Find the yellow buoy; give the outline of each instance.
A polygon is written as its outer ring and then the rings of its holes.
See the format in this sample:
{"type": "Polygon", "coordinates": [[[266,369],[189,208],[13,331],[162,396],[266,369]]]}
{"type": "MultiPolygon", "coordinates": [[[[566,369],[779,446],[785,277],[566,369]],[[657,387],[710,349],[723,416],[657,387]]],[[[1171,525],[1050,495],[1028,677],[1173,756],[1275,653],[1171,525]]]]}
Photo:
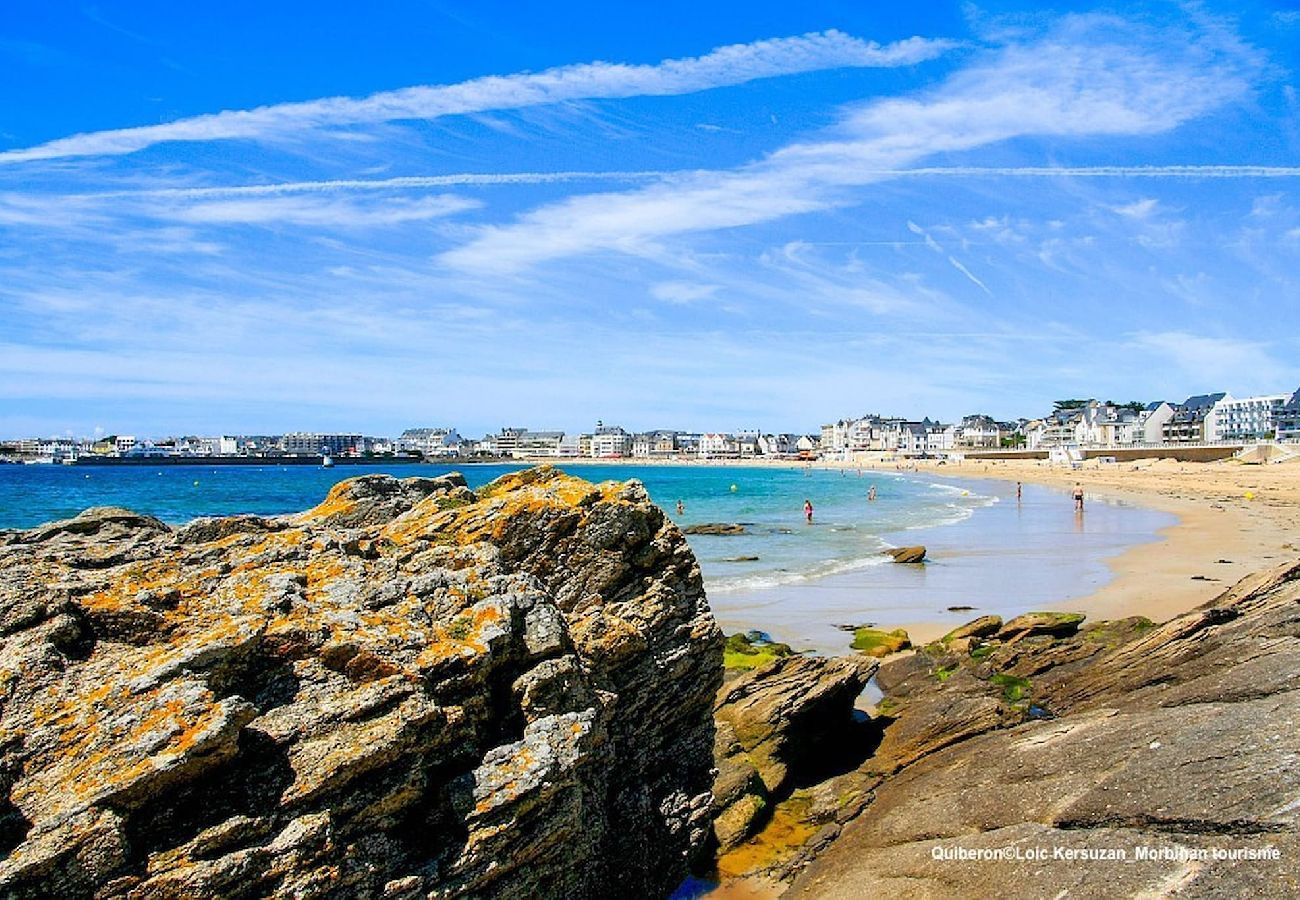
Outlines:
{"type": "Polygon", "coordinates": [[[738,486],[734,483],[730,485],[730,491],[733,492],[737,492],[738,490],[738,486]]]}

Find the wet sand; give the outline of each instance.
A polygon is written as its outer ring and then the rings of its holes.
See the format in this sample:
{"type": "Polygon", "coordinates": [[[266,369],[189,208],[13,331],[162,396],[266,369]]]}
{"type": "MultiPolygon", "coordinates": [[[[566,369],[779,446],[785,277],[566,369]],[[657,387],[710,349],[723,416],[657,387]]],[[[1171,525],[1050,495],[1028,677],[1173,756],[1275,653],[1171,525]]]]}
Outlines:
{"type": "Polygon", "coordinates": [[[1175,516],[1121,499],[1097,499],[1082,516],[1075,515],[1068,495],[1057,488],[1026,486],[1021,501],[1016,501],[1014,483],[952,479],[921,472],[923,480],[935,480],[997,499],[958,523],[883,534],[884,539],[896,546],[925,544],[929,561],[924,565],[902,565],[883,556],[879,564],[792,584],[744,591],[711,591],[709,603],[726,633],[757,628],[800,651],[840,654],[850,651],[851,631],[837,626],[905,627],[915,636],[948,630],[978,615],[993,613],[1006,617],[1079,599],[1105,587],[1113,578],[1108,562],[1141,544],[1159,540],[1159,530],[1175,525],[1175,516]]]}
{"type": "MultiPolygon", "coordinates": [[[[939,466],[923,463],[920,470],[970,479],[987,479],[1045,486],[1066,493],[1077,482],[1086,490],[1085,518],[1096,500],[1119,500],[1172,514],[1178,521],[1160,530],[1158,542],[1136,545],[1107,561],[1114,578],[1085,596],[1053,602],[1048,608],[1084,611],[1093,621],[1139,615],[1161,622],[1209,601],[1243,576],[1300,555],[1300,464],[1247,465],[1234,462],[1190,463],[1088,464],[1077,470],[1029,460],[939,466]]],[[[947,628],[946,622],[921,618],[908,625],[919,643],[940,636],[947,628]]]]}
{"type": "MultiPolygon", "coordinates": [[[[926,543],[932,561],[925,567],[873,567],[798,585],[741,595],[711,595],[717,617],[727,632],[759,628],[799,649],[845,653],[851,636],[833,626],[866,624],[906,628],[916,644],[934,639],[961,623],[988,612],[1006,616],[1034,609],[1064,609],[1084,612],[1094,621],[1141,615],[1160,622],[1207,602],[1242,577],[1300,553],[1300,463],[1249,465],[1234,462],[1087,464],[1077,470],[1034,461],[938,463],[920,461],[915,474],[997,495],[1001,502],[956,525],[888,536],[892,544],[926,543]],[[1086,490],[1085,511],[1076,523],[1069,494],[1076,481],[1086,490]],[[1015,503],[1015,481],[1023,482],[1022,517],[1012,523],[1005,515],[1015,503]],[[1062,527],[1062,515],[1091,539],[1083,541],[1062,527]],[[971,606],[975,609],[949,612],[948,606],[971,606]]],[[[818,465],[896,471],[896,464],[862,460],[818,465]]]]}

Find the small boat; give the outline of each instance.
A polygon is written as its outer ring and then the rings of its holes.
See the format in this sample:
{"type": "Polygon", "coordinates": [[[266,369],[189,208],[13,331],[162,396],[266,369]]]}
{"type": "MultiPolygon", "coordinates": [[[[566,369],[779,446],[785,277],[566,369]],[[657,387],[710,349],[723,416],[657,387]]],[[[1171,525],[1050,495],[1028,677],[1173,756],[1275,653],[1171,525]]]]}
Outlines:
{"type": "Polygon", "coordinates": [[[331,468],[335,465],[334,461],[330,455],[326,454],[322,456],[322,468],[331,468]]]}

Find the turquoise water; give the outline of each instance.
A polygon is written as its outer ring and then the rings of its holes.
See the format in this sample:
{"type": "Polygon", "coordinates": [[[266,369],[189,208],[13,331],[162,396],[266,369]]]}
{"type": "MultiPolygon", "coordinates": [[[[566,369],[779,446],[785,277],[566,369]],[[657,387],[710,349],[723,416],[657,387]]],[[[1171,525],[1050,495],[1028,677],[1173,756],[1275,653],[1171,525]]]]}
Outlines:
{"type": "MultiPolygon", "coordinates": [[[[641,479],[653,499],[683,526],[708,522],[745,523],[746,533],[738,536],[691,536],[715,613],[727,631],[757,627],[802,649],[842,652],[849,637],[835,625],[969,619],[974,613],[946,613],[947,605],[970,605],[982,612],[1012,614],[1090,593],[1110,578],[1104,560],[1172,523],[1173,517],[1120,503],[1091,502],[1085,519],[1075,518],[1068,497],[1057,491],[1027,485],[1019,502],[1010,483],[939,478],[924,474],[825,469],[705,466],[565,465],[564,470],[593,481],[641,479]],[[881,550],[917,542],[929,546],[932,563],[924,567],[896,566],[881,550]],[[804,499],[814,503],[813,524],[803,521],[804,499]],[[878,499],[866,499],[874,484],[878,499]]],[[[77,467],[0,465],[0,528],[23,528],[70,516],[92,505],[124,506],[177,524],[204,515],[289,513],[312,507],[341,479],[384,471],[400,477],[440,475],[458,467],[425,465],[310,467],[77,467]]],[[[481,485],[518,466],[461,466],[470,486],[481,485]]]]}
{"type": "MultiPolygon", "coordinates": [[[[898,477],[791,468],[571,465],[564,470],[593,481],[639,478],[655,500],[683,525],[711,522],[744,522],[749,533],[735,537],[692,536],[691,542],[713,591],[731,591],[768,587],[878,563],[885,544],[881,534],[959,521],[992,500],[975,492],[898,477]],[[805,498],[814,502],[814,522],[809,526],[802,515],[805,498]],[[865,494],[874,483],[879,499],[868,504],[865,494]],[[740,556],[757,556],[759,561],[727,562],[740,556]],[[674,512],[678,499],[684,504],[684,515],[674,512]]],[[[452,466],[399,465],[390,467],[110,467],[0,466],[0,527],[29,527],[97,505],[124,506],[177,524],[199,516],[241,513],[280,514],[315,506],[335,482],[364,473],[387,472],[400,476],[435,475],[457,470],[452,466]]],[[[517,466],[461,466],[470,486],[480,486],[517,466]]]]}

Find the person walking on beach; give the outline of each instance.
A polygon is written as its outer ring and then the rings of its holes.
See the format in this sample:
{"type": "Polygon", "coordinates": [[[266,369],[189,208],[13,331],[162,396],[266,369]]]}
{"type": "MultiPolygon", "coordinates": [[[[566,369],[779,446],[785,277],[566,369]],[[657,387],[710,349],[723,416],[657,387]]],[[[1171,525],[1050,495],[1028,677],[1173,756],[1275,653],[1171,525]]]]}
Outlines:
{"type": "Polygon", "coordinates": [[[813,521],[814,510],[810,500],[806,499],[804,505],[804,513],[807,524],[811,524],[813,521]]]}
{"type": "Polygon", "coordinates": [[[1080,484],[1076,482],[1072,495],[1074,500],[1076,512],[1082,512],[1084,508],[1084,492],[1080,484]]]}

